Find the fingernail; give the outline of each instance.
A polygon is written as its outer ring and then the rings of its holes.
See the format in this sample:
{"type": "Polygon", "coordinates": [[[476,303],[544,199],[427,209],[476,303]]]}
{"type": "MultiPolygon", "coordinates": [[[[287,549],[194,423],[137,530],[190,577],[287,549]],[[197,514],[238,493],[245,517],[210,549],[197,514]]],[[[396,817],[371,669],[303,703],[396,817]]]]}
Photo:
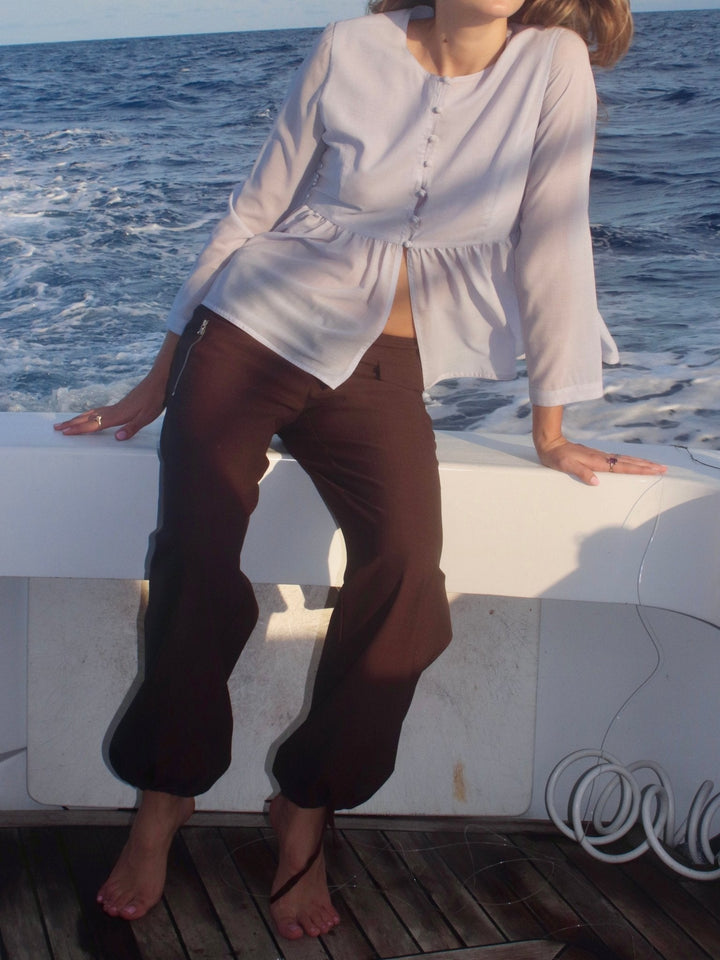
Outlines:
{"type": "Polygon", "coordinates": [[[590,481],[589,480],[590,485],[596,486],[599,485],[599,480],[597,476],[593,476],[590,481]]]}
{"type": "Polygon", "coordinates": [[[120,441],[127,439],[127,432],[123,430],[116,432],[116,439],[120,441]]]}

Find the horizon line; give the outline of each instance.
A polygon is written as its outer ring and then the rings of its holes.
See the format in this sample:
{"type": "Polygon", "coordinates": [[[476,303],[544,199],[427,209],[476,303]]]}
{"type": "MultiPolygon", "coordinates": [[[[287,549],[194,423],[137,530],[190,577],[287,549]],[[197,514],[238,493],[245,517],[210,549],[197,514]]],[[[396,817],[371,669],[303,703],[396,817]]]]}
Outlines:
{"type": "MultiPolygon", "coordinates": [[[[168,33],[135,33],[90,37],[38,40],[12,40],[0,43],[0,47],[30,46],[54,44],[104,42],[127,40],[160,39],[174,37],[207,36],[230,34],[272,32],[317,29],[322,29],[322,24],[309,24],[302,26],[292,26],[280,27],[270,26],[245,28],[241,29],[233,28],[203,31],[181,30],[168,33]]],[[[720,9],[720,0],[700,1],[697,6],[674,5],[678,0],[654,0],[659,5],[633,11],[633,18],[658,13],[689,13],[720,9]]]]}

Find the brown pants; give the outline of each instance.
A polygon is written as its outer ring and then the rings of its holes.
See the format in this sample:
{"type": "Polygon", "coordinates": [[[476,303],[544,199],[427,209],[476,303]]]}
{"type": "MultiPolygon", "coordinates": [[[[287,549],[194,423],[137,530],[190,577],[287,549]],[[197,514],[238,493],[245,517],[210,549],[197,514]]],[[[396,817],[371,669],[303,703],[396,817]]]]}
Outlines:
{"type": "Polygon", "coordinates": [[[422,382],[417,345],[410,339],[382,336],[368,351],[349,380],[333,391],[227,322],[201,306],[179,342],[169,382],[168,405],[162,435],[161,523],[151,564],[144,681],[114,735],[109,756],[118,776],[138,787],[191,797],[207,790],[229,766],[233,722],[226,683],[257,619],[257,606],[250,583],[239,568],[239,554],[267,464],[266,451],[276,433],[313,481],[344,534],[349,559],[320,660],[309,715],[278,750],[273,770],[284,794],[302,807],[352,808],[368,799],[392,773],[401,727],[421,672],[443,651],[450,639],[449,613],[439,561],[442,547],[439,484],[432,425],[422,402],[422,382]]]}

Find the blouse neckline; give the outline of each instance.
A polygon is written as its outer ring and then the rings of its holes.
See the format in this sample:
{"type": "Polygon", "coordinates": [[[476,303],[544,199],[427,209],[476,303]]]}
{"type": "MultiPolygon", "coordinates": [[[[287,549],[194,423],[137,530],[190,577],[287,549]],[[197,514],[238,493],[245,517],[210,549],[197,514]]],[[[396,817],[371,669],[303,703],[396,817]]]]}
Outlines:
{"type": "MultiPolygon", "coordinates": [[[[405,55],[414,63],[416,68],[426,77],[433,78],[444,83],[453,83],[471,80],[478,80],[492,69],[492,64],[474,73],[458,75],[453,77],[427,70],[411,51],[408,45],[408,30],[410,21],[417,19],[432,19],[434,15],[432,7],[421,5],[403,9],[403,19],[397,22],[401,32],[402,43],[405,55]]],[[[512,30],[509,24],[505,48],[500,53],[494,63],[501,57],[512,35],[512,30]]]]}

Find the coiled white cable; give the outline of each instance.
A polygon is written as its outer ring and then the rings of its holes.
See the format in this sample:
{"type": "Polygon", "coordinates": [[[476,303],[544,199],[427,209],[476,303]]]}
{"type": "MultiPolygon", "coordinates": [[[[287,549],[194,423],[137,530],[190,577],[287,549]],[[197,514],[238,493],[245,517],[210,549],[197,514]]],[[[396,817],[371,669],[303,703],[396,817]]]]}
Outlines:
{"type": "Polygon", "coordinates": [[[698,790],[692,802],[685,831],[675,831],[675,800],[669,777],[659,764],[649,761],[640,761],[625,766],[605,750],[583,749],[571,753],[554,768],[547,783],[545,794],[546,807],[553,823],[565,836],[575,840],[592,856],[604,862],[622,863],[635,859],[651,848],[667,866],[686,878],[708,880],[720,879],[720,856],[712,851],[710,830],[711,822],[720,808],[720,792],[710,799],[714,784],[706,780],[698,790]],[[570,826],[559,816],[555,796],[559,778],[572,763],[593,757],[598,761],[581,775],[571,791],[569,803],[570,826]],[[588,790],[597,778],[606,775],[612,777],[600,794],[591,815],[587,815],[595,834],[588,834],[582,812],[588,790]],[[624,838],[640,820],[646,838],[632,849],[616,853],[606,852],[600,848],[624,838]],[[640,770],[650,771],[660,781],[641,788],[634,774],[640,770]],[[679,848],[684,843],[693,866],[688,866],[670,852],[679,848]],[[619,790],[617,809],[608,815],[607,810],[611,797],[619,790]]]}
{"type": "MultiPolygon", "coordinates": [[[[658,656],[655,667],[626,700],[609,725],[599,749],[582,749],[568,755],[556,765],[547,782],[545,794],[546,808],[553,823],[565,836],[575,840],[593,857],[604,862],[619,863],[632,861],[651,848],[669,868],[688,879],[711,880],[720,878],[720,854],[712,851],[710,829],[712,820],[720,808],[720,793],[710,798],[715,785],[710,781],[703,782],[692,801],[685,828],[675,829],[675,799],[670,777],[660,765],[651,761],[638,761],[626,766],[603,748],[611,728],[629,702],[656,674],[662,661],[661,646],[642,614],[641,587],[646,558],[655,537],[661,513],[659,505],[651,534],[641,560],[637,582],[637,612],[658,656]],[[592,758],[598,761],[583,773],[572,788],[568,805],[570,826],[559,816],[555,795],[559,778],[572,763],[592,758]],[[624,838],[638,822],[638,816],[646,838],[635,847],[615,854],[599,849],[624,838]],[[610,780],[601,791],[591,815],[588,791],[600,776],[609,776],[610,780]],[[634,774],[640,770],[650,771],[659,781],[641,788],[634,774]],[[684,847],[693,866],[687,866],[669,851],[679,852],[684,847]],[[608,804],[619,789],[616,812],[608,814],[608,804]],[[588,820],[595,833],[588,834],[588,820]],[[585,804],[585,820],[581,811],[585,804]]],[[[643,497],[657,484],[652,484],[631,507],[625,524],[643,497]]]]}

